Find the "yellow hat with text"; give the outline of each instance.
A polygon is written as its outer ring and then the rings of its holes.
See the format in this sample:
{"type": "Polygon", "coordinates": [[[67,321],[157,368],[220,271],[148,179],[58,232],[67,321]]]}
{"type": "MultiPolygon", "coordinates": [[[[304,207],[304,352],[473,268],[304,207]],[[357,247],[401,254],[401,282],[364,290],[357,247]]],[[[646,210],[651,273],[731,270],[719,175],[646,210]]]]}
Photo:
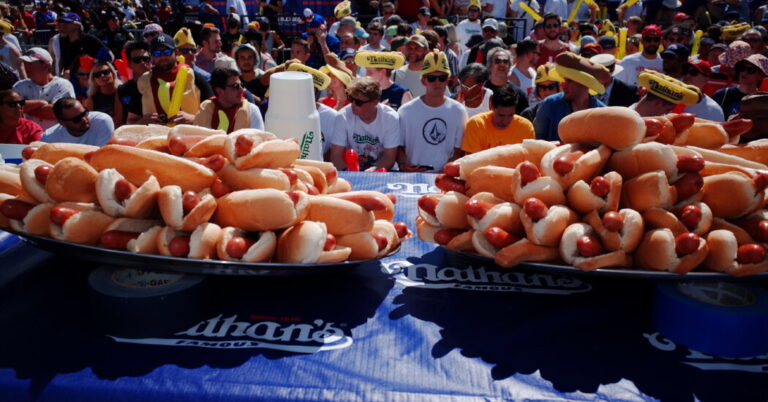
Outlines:
{"type": "Polygon", "coordinates": [[[312,76],[313,82],[315,89],[319,90],[323,90],[327,88],[331,81],[331,78],[326,74],[318,70],[300,63],[296,62],[289,65],[287,71],[298,71],[307,73],[312,76]]]}
{"type": "Polygon", "coordinates": [[[671,103],[678,104],[684,104],[689,107],[696,104],[702,99],[702,94],[699,88],[695,86],[686,84],[672,77],[656,71],[646,69],[638,75],[638,85],[648,90],[648,92],[671,103]]]}
{"type": "Polygon", "coordinates": [[[440,51],[434,51],[427,54],[424,59],[423,64],[421,71],[421,78],[428,74],[436,72],[443,73],[450,75],[451,73],[450,68],[448,64],[447,57],[445,53],[440,51]]]}
{"type": "Polygon", "coordinates": [[[331,76],[336,78],[343,83],[345,87],[348,87],[353,78],[350,75],[343,71],[335,68],[329,65],[325,65],[320,67],[319,71],[326,74],[330,77],[331,76]]]}
{"type": "Polygon", "coordinates": [[[399,69],[404,63],[404,56],[398,52],[386,52],[364,51],[358,51],[355,56],[354,60],[356,65],[364,67],[392,69],[399,69]]]}
{"type": "Polygon", "coordinates": [[[351,14],[351,2],[348,0],[344,0],[335,6],[334,10],[335,18],[340,19],[351,14]]]}

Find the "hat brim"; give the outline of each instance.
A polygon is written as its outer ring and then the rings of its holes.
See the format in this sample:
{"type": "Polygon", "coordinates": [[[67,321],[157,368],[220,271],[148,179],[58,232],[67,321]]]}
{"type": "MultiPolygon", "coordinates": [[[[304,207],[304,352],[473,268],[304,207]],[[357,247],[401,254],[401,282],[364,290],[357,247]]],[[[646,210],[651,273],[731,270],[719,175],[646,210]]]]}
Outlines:
{"type": "Polygon", "coordinates": [[[586,87],[590,90],[590,94],[601,94],[605,93],[605,87],[593,76],[583,71],[559,65],[556,65],[555,69],[561,77],[572,80],[586,87]]]}

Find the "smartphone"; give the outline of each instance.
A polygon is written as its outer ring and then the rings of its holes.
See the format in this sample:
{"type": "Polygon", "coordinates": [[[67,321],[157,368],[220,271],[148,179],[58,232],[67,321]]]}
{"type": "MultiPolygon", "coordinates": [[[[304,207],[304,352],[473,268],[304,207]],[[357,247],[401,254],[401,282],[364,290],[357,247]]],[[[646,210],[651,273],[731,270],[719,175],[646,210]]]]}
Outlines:
{"type": "Polygon", "coordinates": [[[158,114],[158,119],[159,119],[161,123],[165,124],[169,122],[168,116],[164,114],[160,114],[159,116],[158,114]]]}

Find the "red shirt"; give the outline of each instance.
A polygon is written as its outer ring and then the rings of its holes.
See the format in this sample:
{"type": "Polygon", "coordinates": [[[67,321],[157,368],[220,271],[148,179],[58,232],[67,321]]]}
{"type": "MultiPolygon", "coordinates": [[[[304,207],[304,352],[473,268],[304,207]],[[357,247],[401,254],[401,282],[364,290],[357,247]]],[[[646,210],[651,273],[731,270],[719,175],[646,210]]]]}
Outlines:
{"type": "Polygon", "coordinates": [[[4,129],[0,129],[0,143],[9,144],[28,144],[34,141],[40,141],[43,131],[40,125],[32,121],[22,118],[21,118],[18,125],[14,128],[4,129]]]}

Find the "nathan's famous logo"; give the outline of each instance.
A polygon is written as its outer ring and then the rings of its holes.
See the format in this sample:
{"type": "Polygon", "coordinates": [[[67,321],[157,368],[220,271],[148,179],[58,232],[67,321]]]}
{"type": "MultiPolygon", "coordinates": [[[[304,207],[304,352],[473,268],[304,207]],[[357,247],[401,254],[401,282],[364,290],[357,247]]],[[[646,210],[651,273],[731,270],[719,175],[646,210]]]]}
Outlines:
{"type": "Polygon", "coordinates": [[[387,183],[387,189],[397,193],[397,195],[409,198],[418,198],[425,194],[439,193],[441,190],[432,185],[424,183],[387,183]]]}
{"type": "Polygon", "coordinates": [[[702,370],[710,371],[714,370],[733,371],[764,373],[768,372],[768,354],[743,358],[731,358],[712,355],[697,351],[677,344],[665,338],[659,332],[650,334],[646,333],[643,335],[654,348],[666,352],[682,351],[686,354],[683,358],[682,363],[702,370]]]}
{"type": "Polygon", "coordinates": [[[311,149],[311,145],[314,139],[315,135],[314,131],[307,131],[302,137],[300,145],[300,159],[304,159],[310,156],[311,149]]]}
{"type": "Polygon", "coordinates": [[[683,93],[676,91],[669,86],[663,84],[651,79],[649,83],[651,91],[655,92],[661,95],[666,96],[673,100],[677,101],[683,99],[683,93]]]}
{"type": "Polygon", "coordinates": [[[312,353],[349,347],[354,341],[348,336],[334,323],[317,319],[311,322],[303,322],[297,317],[276,317],[252,314],[251,319],[260,321],[238,321],[237,314],[226,318],[221,315],[202,321],[186,330],[173,334],[179,338],[144,338],[140,339],[112,337],[117,342],[167,346],[181,346],[220,349],[270,349],[301,353],[312,353]]]}
{"type": "Polygon", "coordinates": [[[381,56],[375,55],[367,55],[366,59],[368,63],[383,66],[393,67],[396,63],[396,58],[392,57],[381,56]]]}
{"type": "Polygon", "coordinates": [[[376,145],[380,143],[380,141],[378,137],[373,137],[365,134],[361,134],[353,133],[353,141],[358,144],[365,144],[376,145]]]}
{"type": "Polygon", "coordinates": [[[457,289],[479,291],[515,292],[549,294],[568,294],[588,292],[592,289],[591,285],[576,278],[564,275],[557,275],[511,271],[486,270],[485,266],[477,267],[469,266],[465,268],[448,267],[429,264],[413,264],[403,260],[392,262],[383,266],[382,271],[392,277],[399,283],[405,286],[416,286],[424,288],[441,289],[457,289]]]}

